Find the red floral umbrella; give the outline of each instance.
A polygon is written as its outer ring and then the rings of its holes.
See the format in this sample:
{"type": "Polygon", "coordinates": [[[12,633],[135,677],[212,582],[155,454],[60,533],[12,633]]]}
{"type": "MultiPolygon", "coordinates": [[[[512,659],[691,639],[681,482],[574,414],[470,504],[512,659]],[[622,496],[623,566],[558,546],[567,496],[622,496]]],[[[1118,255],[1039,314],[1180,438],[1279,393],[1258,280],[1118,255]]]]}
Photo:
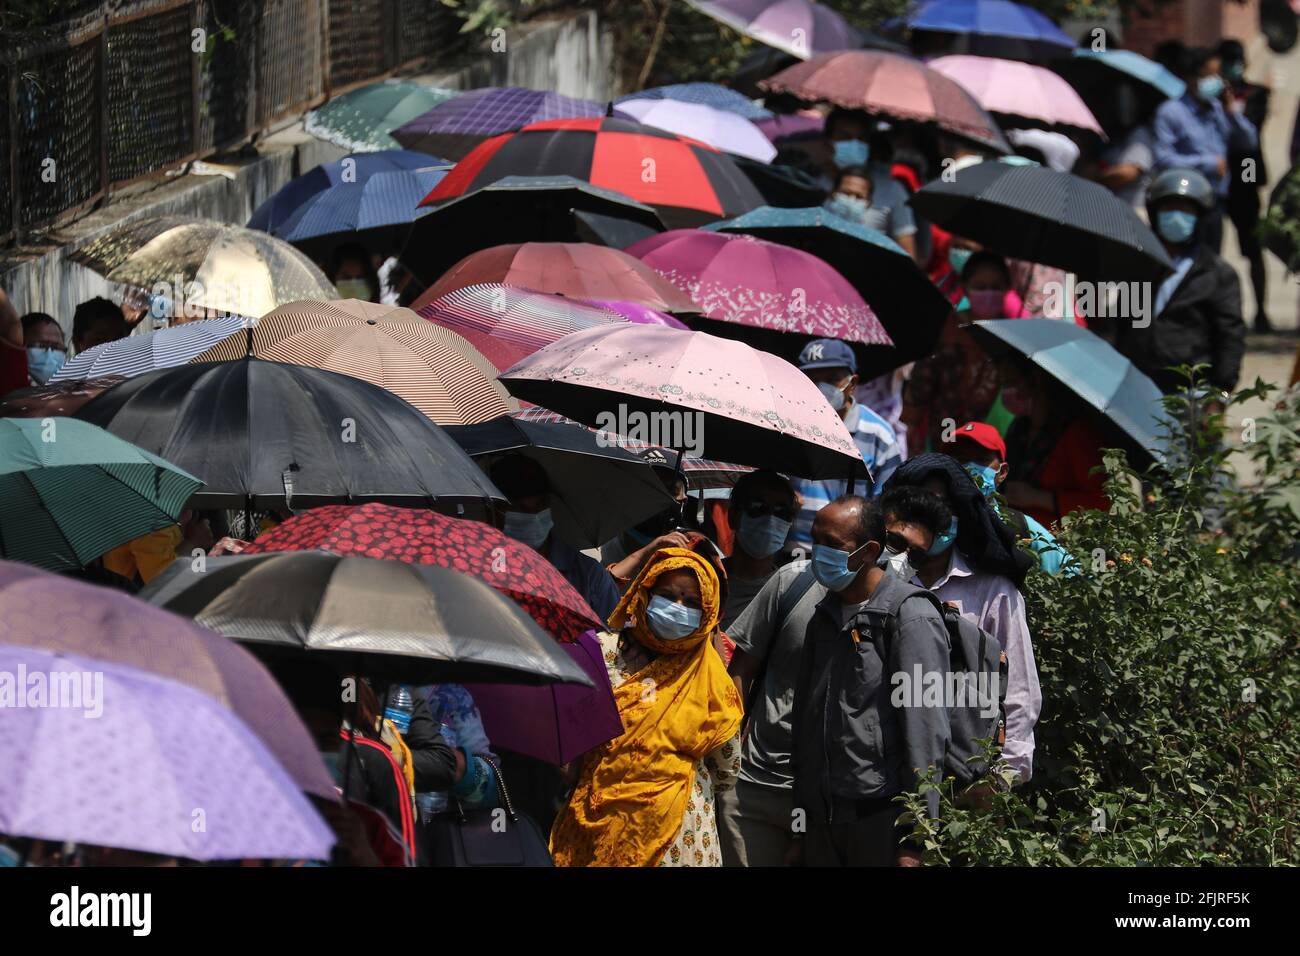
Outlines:
{"type": "Polygon", "coordinates": [[[243,554],[320,549],[343,555],[355,555],[445,567],[476,577],[511,598],[543,628],[562,641],[571,642],[587,630],[604,627],[598,616],[559,572],[536,551],[479,522],[452,518],[427,510],[403,508],[375,503],[359,505],[333,505],[316,508],[292,517],[249,544],[243,554]]]}

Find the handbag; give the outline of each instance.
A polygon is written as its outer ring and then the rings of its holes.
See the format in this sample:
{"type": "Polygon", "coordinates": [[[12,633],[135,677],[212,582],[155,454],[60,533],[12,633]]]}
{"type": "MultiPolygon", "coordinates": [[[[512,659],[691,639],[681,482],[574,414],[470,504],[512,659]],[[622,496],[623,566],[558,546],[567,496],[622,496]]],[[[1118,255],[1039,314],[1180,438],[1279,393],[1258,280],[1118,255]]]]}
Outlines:
{"type": "Polygon", "coordinates": [[[536,823],[528,815],[515,810],[506,783],[496,762],[487,756],[478,755],[493,769],[504,806],[467,810],[454,798],[455,810],[435,817],[425,825],[426,844],[428,848],[429,865],[447,867],[552,867],[553,863],[547,842],[536,823]]]}

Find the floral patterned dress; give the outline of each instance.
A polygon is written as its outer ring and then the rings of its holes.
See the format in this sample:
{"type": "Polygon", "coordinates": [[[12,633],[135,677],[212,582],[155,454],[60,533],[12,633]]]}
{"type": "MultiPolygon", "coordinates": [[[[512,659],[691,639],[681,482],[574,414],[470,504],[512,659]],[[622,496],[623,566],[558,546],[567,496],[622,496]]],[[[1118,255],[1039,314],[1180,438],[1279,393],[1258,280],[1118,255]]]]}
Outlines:
{"type": "MultiPolygon", "coordinates": [[[[691,866],[722,866],[714,801],[715,794],[734,788],[740,769],[740,732],[696,764],[694,780],[681,827],[668,851],[658,865],[668,867],[691,866]]],[[[632,640],[621,641],[618,633],[601,632],[599,640],[612,687],[616,688],[627,681],[635,679],[636,674],[650,662],[649,652],[632,640]]]]}

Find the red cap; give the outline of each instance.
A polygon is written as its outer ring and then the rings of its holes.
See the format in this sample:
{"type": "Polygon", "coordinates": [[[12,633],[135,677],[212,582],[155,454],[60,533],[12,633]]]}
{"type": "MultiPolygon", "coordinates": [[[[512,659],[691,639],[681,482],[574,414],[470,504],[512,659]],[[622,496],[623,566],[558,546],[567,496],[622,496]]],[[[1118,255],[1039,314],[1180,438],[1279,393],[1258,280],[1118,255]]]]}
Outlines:
{"type": "Polygon", "coordinates": [[[1006,447],[1003,439],[995,427],[986,423],[976,422],[968,422],[957,429],[954,435],[954,439],[967,439],[991,451],[996,452],[1001,460],[1006,461],[1006,447]]]}

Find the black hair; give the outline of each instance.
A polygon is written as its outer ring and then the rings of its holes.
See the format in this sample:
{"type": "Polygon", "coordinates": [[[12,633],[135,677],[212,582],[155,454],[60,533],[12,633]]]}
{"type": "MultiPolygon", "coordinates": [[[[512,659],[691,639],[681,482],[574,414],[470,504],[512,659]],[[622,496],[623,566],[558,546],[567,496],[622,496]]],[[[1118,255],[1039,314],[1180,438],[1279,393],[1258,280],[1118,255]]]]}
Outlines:
{"type": "Polygon", "coordinates": [[[1001,460],[998,452],[983,445],[966,435],[959,433],[954,436],[953,443],[962,442],[975,452],[974,459],[977,463],[983,466],[989,466],[994,460],[1001,460]]]}
{"type": "Polygon", "coordinates": [[[1155,47],[1152,58],[1171,72],[1177,74],[1179,70],[1183,55],[1187,48],[1183,42],[1178,40],[1166,40],[1155,47]]]}
{"type": "Polygon", "coordinates": [[[868,189],[870,193],[874,194],[874,184],[872,181],[870,172],[863,166],[857,165],[853,165],[838,170],[833,185],[833,190],[838,188],[843,180],[847,178],[853,177],[862,179],[868,183],[868,189]]]}
{"type": "Polygon", "coordinates": [[[491,480],[512,503],[518,498],[551,493],[551,488],[549,478],[544,468],[536,461],[525,455],[516,453],[505,456],[493,463],[488,471],[491,480]]]}
{"type": "Polygon", "coordinates": [[[43,324],[51,324],[60,329],[60,335],[62,335],[62,329],[57,320],[48,314],[41,312],[30,312],[21,317],[21,323],[24,335],[31,330],[43,324]]]}
{"type": "Polygon", "coordinates": [[[921,525],[936,535],[944,533],[951,525],[952,511],[945,499],[918,485],[903,485],[889,489],[882,497],[880,506],[882,530],[885,516],[890,515],[910,523],[921,525]]]}
{"type": "Polygon", "coordinates": [[[1243,45],[1239,40],[1228,38],[1221,40],[1217,48],[1217,53],[1221,60],[1225,62],[1245,62],[1245,51],[1243,45]]]}
{"type": "Polygon", "coordinates": [[[829,138],[835,125],[842,120],[851,119],[862,122],[866,127],[868,140],[872,134],[873,121],[870,116],[860,111],[836,106],[825,119],[824,128],[827,138],[829,138]]]}
{"type": "Polygon", "coordinates": [[[778,472],[768,469],[758,469],[741,476],[733,486],[730,496],[730,503],[739,505],[750,500],[759,489],[764,487],[777,490],[794,500],[795,494],[794,489],[789,480],[778,472]]]}
{"type": "Polygon", "coordinates": [[[964,283],[979,269],[986,266],[993,266],[1004,278],[1009,289],[1012,285],[1012,279],[1009,267],[1005,258],[994,253],[983,250],[972,253],[960,274],[964,283]]]}
{"type": "Polygon", "coordinates": [[[380,293],[381,286],[378,275],[372,263],[371,255],[365,246],[358,242],[344,242],[334,248],[326,273],[331,282],[335,282],[339,271],[345,261],[359,261],[364,267],[365,277],[371,284],[377,298],[380,293]]]}
{"type": "Polygon", "coordinates": [[[81,341],[94,326],[101,322],[110,322],[124,326],[128,324],[120,308],[109,299],[102,297],[95,297],[79,304],[74,312],[73,325],[73,343],[81,341]]]}
{"type": "Polygon", "coordinates": [[[1178,68],[1176,72],[1179,77],[1185,81],[1195,79],[1200,70],[1212,59],[1218,57],[1217,51],[1209,48],[1201,47],[1184,48],[1180,54],[1177,62],[1178,68]]]}
{"type": "Polygon", "coordinates": [[[884,521],[884,514],[880,506],[879,499],[874,497],[868,498],[858,495],[843,495],[829,504],[838,505],[855,505],[860,509],[857,524],[854,530],[855,544],[860,547],[870,541],[883,541],[885,532],[884,521]]]}

